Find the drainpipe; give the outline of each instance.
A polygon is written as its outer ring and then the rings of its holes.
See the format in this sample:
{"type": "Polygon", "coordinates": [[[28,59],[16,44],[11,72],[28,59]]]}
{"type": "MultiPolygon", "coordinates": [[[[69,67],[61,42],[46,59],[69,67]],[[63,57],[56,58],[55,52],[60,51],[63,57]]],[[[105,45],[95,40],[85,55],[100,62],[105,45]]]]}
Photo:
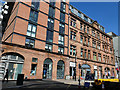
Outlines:
{"type": "MultiPolygon", "coordinates": [[[[69,20],[70,16],[69,11],[69,7],[68,9],[68,48],[67,53],[69,56],[69,20]]],[[[70,3],[69,6],[70,8],[70,3]]]]}

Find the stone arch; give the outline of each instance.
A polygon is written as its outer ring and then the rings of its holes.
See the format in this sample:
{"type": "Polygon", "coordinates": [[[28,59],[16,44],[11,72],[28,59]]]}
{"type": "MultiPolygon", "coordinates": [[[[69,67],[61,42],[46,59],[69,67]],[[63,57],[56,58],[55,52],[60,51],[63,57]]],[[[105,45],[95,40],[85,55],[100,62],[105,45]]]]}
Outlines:
{"type": "Polygon", "coordinates": [[[16,52],[6,52],[4,53],[0,56],[12,55],[17,55],[23,58],[24,60],[25,58],[23,55],[16,52]]]}
{"type": "Polygon", "coordinates": [[[16,80],[19,73],[20,75],[22,72],[22,70],[24,62],[25,59],[23,55],[20,54],[15,52],[6,52],[1,55],[2,56],[1,59],[2,63],[5,64],[4,66],[4,70],[3,70],[5,74],[6,70],[5,69],[8,69],[9,74],[8,72],[8,78],[11,79],[16,80]]]}

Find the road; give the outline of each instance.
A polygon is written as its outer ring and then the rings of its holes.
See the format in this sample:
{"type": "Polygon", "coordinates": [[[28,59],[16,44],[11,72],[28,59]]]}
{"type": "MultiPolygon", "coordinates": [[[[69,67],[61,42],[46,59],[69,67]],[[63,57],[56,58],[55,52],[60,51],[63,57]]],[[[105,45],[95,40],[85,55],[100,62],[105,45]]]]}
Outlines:
{"type": "MultiPolygon", "coordinates": [[[[40,81],[24,81],[24,84],[19,86],[16,85],[16,81],[9,81],[8,83],[4,82],[6,83],[3,83],[2,88],[2,90],[19,90],[23,89],[21,90],[26,89],[33,89],[37,90],[35,89],[42,90],[46,90],[53,89],[57,90],[58,89],[63,90],[61,89],[68,90],[72,90],[76,89],[74,90],[78,89],[82,90],[83,89],[84,90],[85,90],[85,88],[81,86],[81,89],[77,87],[79,86],[78,85],[66,84],[60,82],[49,80],[42,80],[40,81]]],[[[86,90],[88,90],[87,87],[86,90]]],[[[93,89],[88,89],[91,90],[93,89]]]]}

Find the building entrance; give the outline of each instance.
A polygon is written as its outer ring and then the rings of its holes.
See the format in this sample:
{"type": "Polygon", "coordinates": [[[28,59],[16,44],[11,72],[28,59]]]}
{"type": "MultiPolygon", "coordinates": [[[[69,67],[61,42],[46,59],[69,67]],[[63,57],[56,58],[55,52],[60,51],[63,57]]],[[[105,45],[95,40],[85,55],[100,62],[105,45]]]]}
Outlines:
{"type": "Polygon", "coordinates": [[[44,61],[43,70],[43,79],[52,79],[52,60],[51,59],[47,59],[44,61]]]}
{"type": "Polygon", "coordinates": [[[24,60],[24,57],[21,55],[17,53],[9,52],[11,53],[6,53],[2,55],[1,61],[4,63],[5,63],[4,70],[3,69],[4,73],[5,76],[6,70],[7,68],[8,70],[8,79],[17,80],[18,73],[19,74],[23,73],[22,72],[24,60]]]}
{"type": "Polygon", "coordinates": [[[91,72],[90,67],[89,65],[85,64],[84,63],[81,67],[81,77],[84,78],[85,78],[86,74],[91,72]]]}
{"type": "Polygon", "coordinates": [[[8,69],[9,73],[8,75],[9,77],[7,78],[17,80],[18,73],[19,74],[23,73],[22,72],[23,64],[21,64],[9,63],[8,69]]]}

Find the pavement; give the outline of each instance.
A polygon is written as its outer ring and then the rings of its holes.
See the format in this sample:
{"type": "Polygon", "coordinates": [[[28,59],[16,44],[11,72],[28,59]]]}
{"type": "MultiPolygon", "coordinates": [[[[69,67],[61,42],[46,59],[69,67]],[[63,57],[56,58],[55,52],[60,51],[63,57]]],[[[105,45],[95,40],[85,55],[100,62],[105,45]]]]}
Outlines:
{"type": "MultiPolygon", "coordinates": [[[[24,85],[16,85],[16,81],[10,81],[2,83],[2,90],[8,90],[8,89],[12,90],[16,89],[14,90],[19,89],[17,90],[21,89],[30,88],[28,89],[32,88],[36,88],[41,90],[44,89],[44,90],[56,88],[62,88],[68,90],[68,89],[72,89],[76,88],[77,89],[78,88],[79,90],[78,85],[78,81],[70,80],[32,80],[28,81],[24,81],[23,84],[24,85]]],[[[84,88],[82,85],[81,88],[84,88]]]]}
{"type": "MultiPolygon", "coordinates": [[[[60,79],[62,80],[56,79],[58,80],[54,80],[60,82],[67,84],[78,85],[79,83],[77,79],[76,81],[72,79],[70,80],[60,79]]],[[[84,80],[80,80],[80,85],[83,86],[84,86],[84,80]]]]}

